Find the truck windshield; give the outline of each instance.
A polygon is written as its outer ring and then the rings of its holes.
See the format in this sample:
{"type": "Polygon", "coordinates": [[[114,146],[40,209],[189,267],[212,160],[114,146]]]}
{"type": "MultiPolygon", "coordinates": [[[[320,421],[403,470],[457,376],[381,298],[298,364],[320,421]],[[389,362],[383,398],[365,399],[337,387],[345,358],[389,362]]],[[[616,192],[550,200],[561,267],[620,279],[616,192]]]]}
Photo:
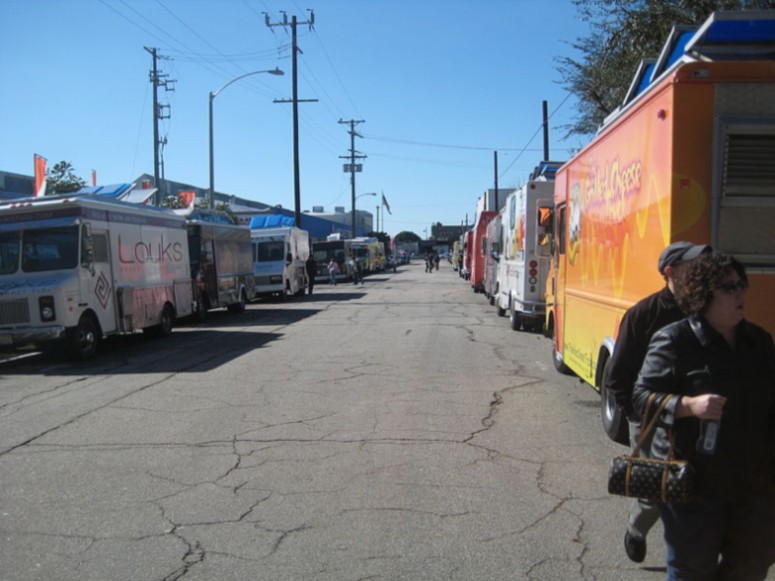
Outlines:
{"type": "Polygon", "coordinates": [[[0,274],[11,274],[17,271],[19,262],[19,243],[20,237],[18,232],[0,232],[0,274]]]}
{"type": "Polygon", "coordinates": [[[284,259],[284,241],[273,241],[269,242],[258,243],[256,262],[281,261],[284,259]]]}
{"type": "Polygon", "coordinates": [[[77,226],[70,226],[66,227],[23,231],[22,236],[22,261],[21,265],[24,272],[39,272],[75,268],[78,263],[78,249],[79,239],[77,226]]]}

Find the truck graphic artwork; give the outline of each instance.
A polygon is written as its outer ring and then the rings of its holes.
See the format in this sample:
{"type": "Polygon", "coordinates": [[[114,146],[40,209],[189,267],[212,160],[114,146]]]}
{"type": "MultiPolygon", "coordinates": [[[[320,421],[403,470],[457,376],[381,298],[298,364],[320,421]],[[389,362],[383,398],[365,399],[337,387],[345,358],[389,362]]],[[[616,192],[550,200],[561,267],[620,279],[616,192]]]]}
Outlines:
{"type": "Polygon", "coordinates": [[[775,288],[775,184],[771,161],[775,146],[775,60],[761,52],[761,39],[752,30],[772,31],[775,20],[773,11],[716,12],[697,29],[674,28],[652,70],[641,65],[621,106],[607,118],[593,139],[557,171],[554,194],[555,241],[547,294],[546,331],[553,339],[554,366],[563,373],[572,373],[600,391],[602,424],[609,437],[622,443],[627,440],[627,421],[605,389],[606,366],[615,348],[620,321],[627,308],[666,285],[656,266],[659,253],[670,243],[681,241],[710,245],[718,251],[734,255],[747,266],[750,284],[746,302],[746,318],[775,333],[775,309],[771,308],[775,288]]]}
{"type": "Polygon", "coordinates": [[[127,264],[151,262],[153,263],[174,262],[182,262],[185,254],[183,245],[179,242],[170,242],[161,235],[157,243],[152,243],[141,241],[135,243],[135,245],[122,243],[121,235],[118,236],[119,258],[120,262],[127,264]]]}

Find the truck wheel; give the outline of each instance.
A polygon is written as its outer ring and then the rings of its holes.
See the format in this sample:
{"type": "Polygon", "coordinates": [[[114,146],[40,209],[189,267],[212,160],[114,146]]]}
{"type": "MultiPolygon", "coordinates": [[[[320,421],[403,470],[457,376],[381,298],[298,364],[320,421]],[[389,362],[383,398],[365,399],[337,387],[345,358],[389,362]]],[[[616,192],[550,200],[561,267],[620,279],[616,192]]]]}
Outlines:
{"type": "Polygon", "coordinates": [[[559,353],[557,352],[555,347],[553,345],[552,351],[553,363],[556,370],[561,374],[571,376],[575,375],[573,371],[566,365],[564,363],[559,353]]]}
{"type": "Polygon", "coordinates": [[[610,439],[620,444],[629,446],[629,425],[623,412],[613,396],[607,391],[606,386],[610,369],[610,358],[608,358],[604,365],[600,389],[601,405],[601,417],[604,430],[610,439]]]}
{"type": "Polygon", "coordinates": [[[510,328],[515,331],[520,330],[521,324],[519,313],[515,310],[513,304],[509,310],[510,328]]]}
{"type": "Polygon", "coordinates": [[[73,359],[81,361],[86,360],[94,356],[97,350],[99,339],[97,326],[92,318],[87,315],[85,315],[80,318],[78,325],[74,328],[68,329],[67,334],[68,349],[69,353],[73,359]]]}
{"type": "Polygon", "coordinates": [[[549,322],[544,324],[542,330],[544,337],[551,339],[553,336],[553,319],[550,319],[549,322]]]}
{"type": "Polygon", "coordinates": [[[233,303],[227,306],[227,310],[232,313],[241,313],[245,311],[246,305],[246,297],[244,291],[240,291],[240,299],[237,303],[233,303]]]}
{"type": "Polygon", "coordinates": [[[193,314],[194,318],[197,322],[203,322],[206,318],[207,312],[209,309],[209,302],[206,297],[206,295],[202,295],[197,302],[196,309],[193,314]]]}
{"type": "Polygon", "coordinates": [[[169,305],[165,305],[162,311],[159,324],[151,327],[144,328],[143,332],[146,336],[158,338],[171,336],[172,332],[172,328],[174,319],[174,313],[172,309],[169,305]]]}

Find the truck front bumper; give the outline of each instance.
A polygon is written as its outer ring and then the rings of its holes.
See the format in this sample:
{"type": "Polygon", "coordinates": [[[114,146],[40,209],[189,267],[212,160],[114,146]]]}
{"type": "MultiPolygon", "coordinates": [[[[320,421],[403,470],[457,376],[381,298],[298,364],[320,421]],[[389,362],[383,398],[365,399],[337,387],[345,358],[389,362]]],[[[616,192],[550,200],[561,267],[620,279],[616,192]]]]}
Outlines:
{"type": "Polygon", "coordinates": [[[54,325],[50,326],[31,327],[15,328],[0,328],[0,347],[29,345],[35,343],[45,343],[64,339],[66,335],[65,327],[61,325],[54,325]]]}

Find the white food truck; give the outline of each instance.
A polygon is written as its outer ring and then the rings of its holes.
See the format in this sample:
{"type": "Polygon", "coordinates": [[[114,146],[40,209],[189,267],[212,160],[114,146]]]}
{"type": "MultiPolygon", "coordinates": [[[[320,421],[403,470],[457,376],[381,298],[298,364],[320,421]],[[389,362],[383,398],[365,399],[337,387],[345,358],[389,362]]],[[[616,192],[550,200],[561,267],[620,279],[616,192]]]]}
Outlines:
{"type": "Polygon", "coordinates": [[[307,280],[306,269],[306,262],[310,254],[309,235],[307,231],[291,226],[285,227],[251,228],[251,236],[254,257],[253,268],[256,295],[276,295],[284,299],[287,295],[299,296],[304,294],[307,280]]]}
{"type": "Polygon", "coordinates": [[[31,345],[42,347],[63,343],[74,358],[87,359],[96,352],[99,341],[106,336],[141,330],[152,337],[170,335],[174,320],[191,314],[193,306],[186,224],[185,220],[168,210],[126,203],[95,195],[68,196],[59,195],[18,201],[0,205],[0,347],[31,345]]]}
{"type": "Polygon", "coordinates": [[[502,236],[496,276],[496,287],[492,294],[499,314],[509,314],[511,328],[538,331],[543,328],[545,317],[545,297],[546,281],[550,263],[551,222],[554,190],[554,175],[561,163],[543,161],[534,171],[527,182],[508,196],[500,214],[502,236]]]}

